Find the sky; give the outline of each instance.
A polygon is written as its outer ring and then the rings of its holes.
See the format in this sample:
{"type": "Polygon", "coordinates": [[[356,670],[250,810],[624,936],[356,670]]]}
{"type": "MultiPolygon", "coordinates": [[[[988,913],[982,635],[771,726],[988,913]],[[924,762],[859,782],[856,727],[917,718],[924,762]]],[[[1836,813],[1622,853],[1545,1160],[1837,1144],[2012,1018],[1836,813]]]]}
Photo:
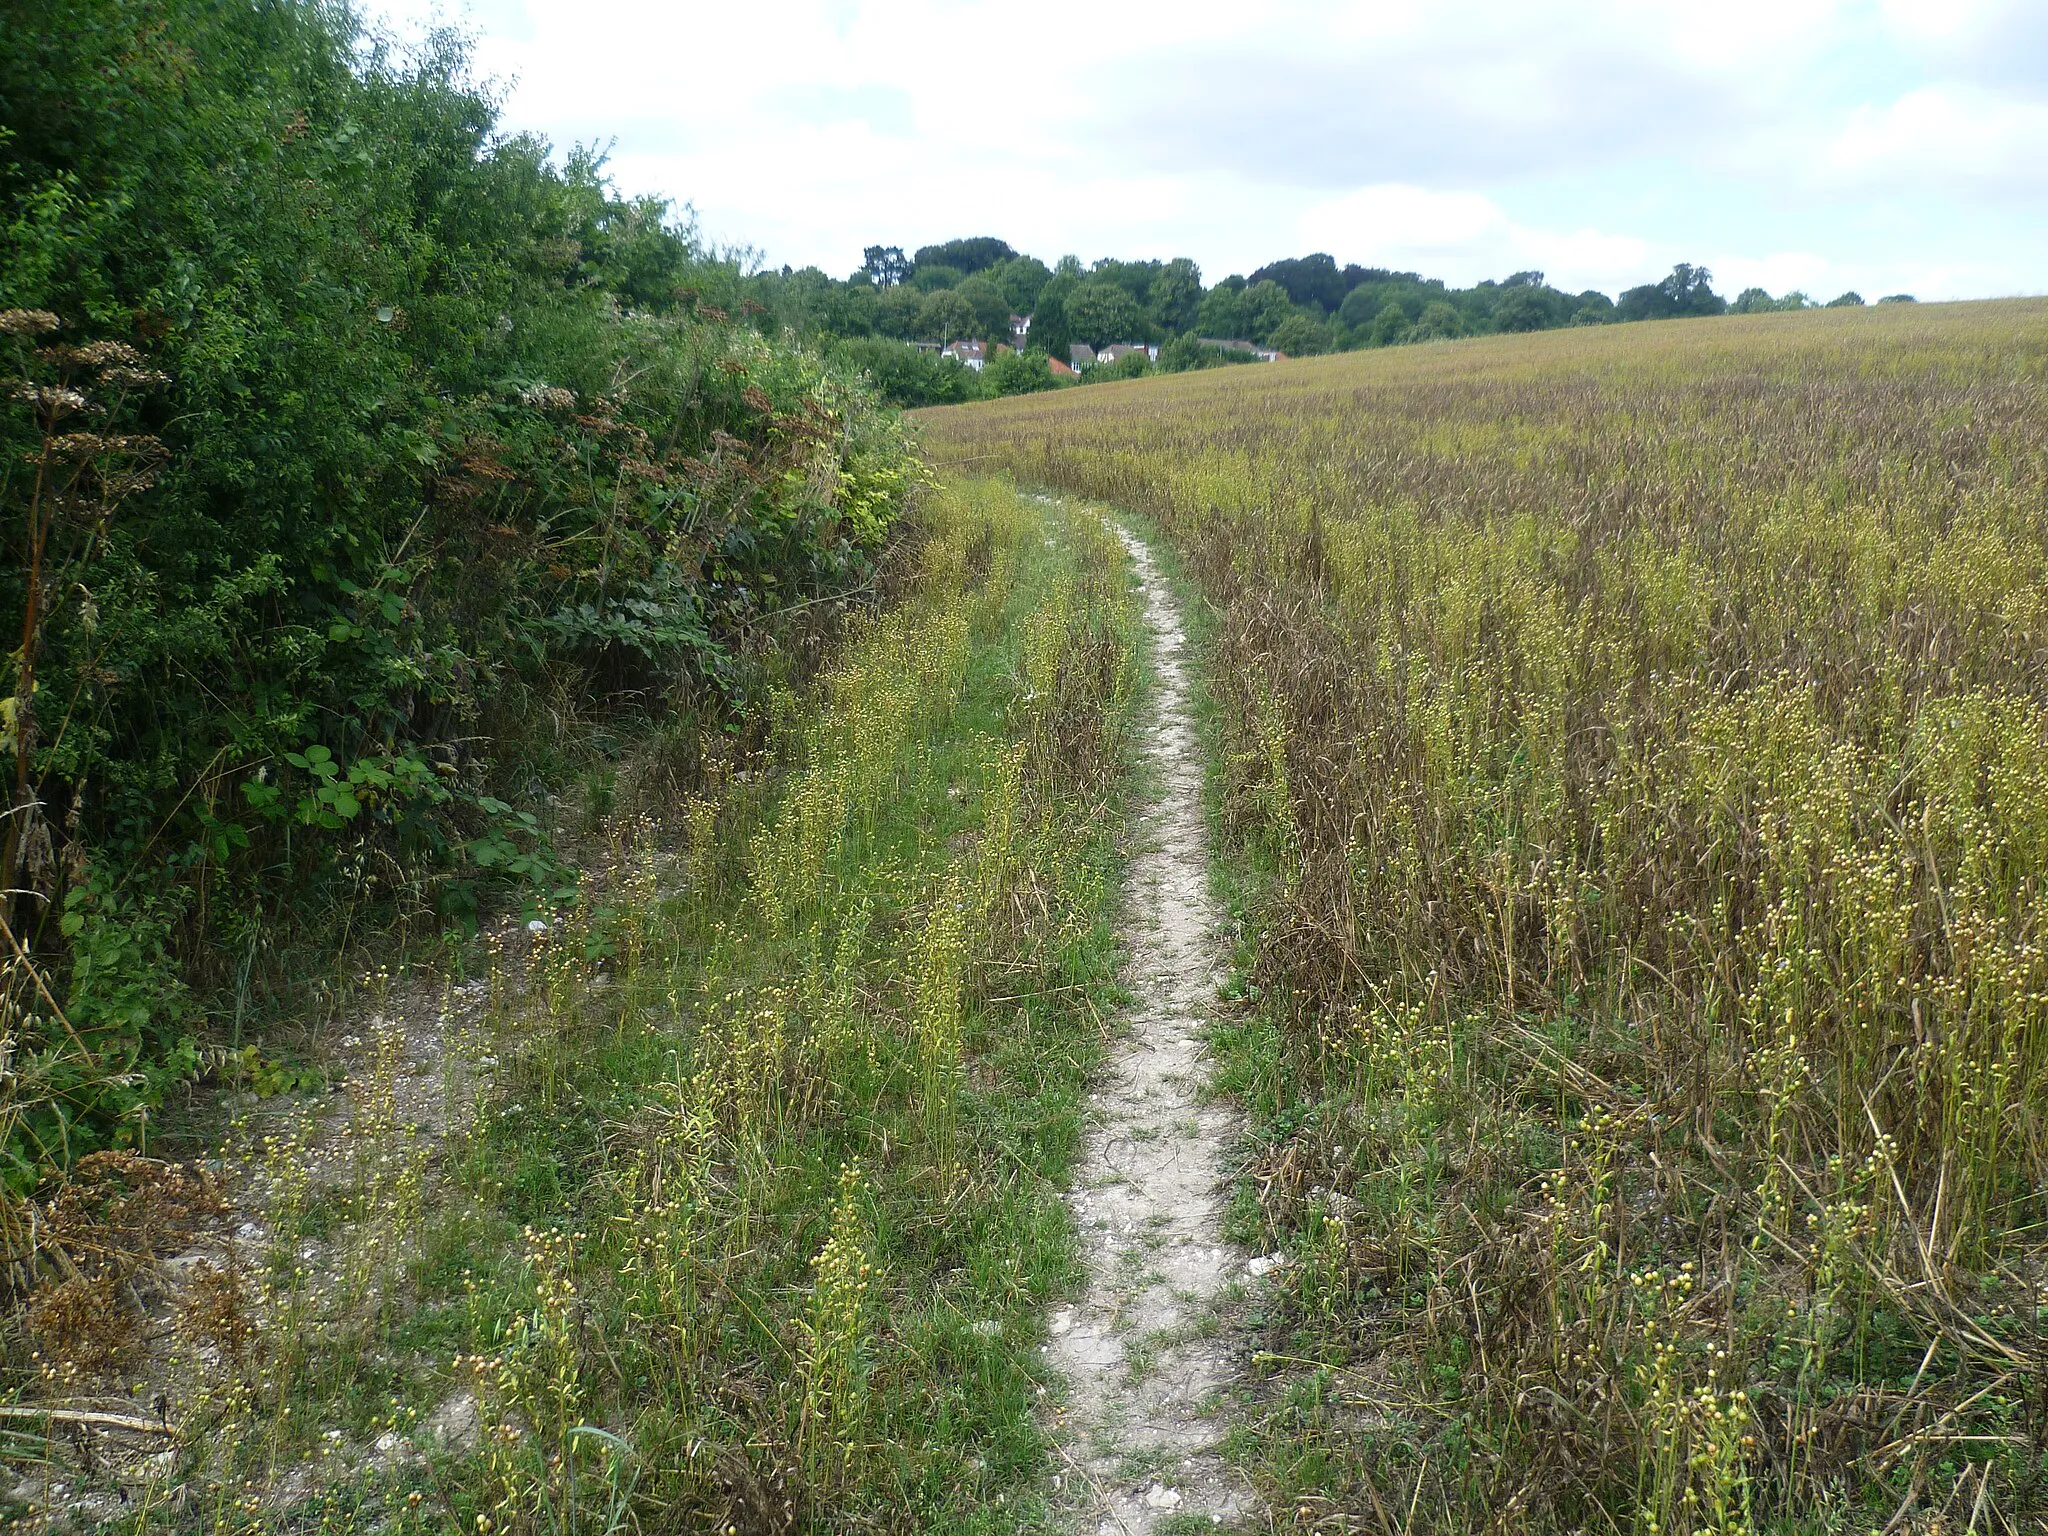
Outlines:
{"type": "Polygon", "coordinates": [[[711,242],[752,247],[764,263],[852,273],[866,245],[917,246],[963,235],[994,234],[1039,257],[1195,258],[1208,281],[1308,251],[1465,282],[1539,268],[1559,287],[1617,292],[1688,261],[1711,268],[1718,288],[1954,298],[2048,292],[2048,0],[1355,0],[1349,4],[1175,0],[370,0],[370,12],[403,37],[440,23],[471,34],[477,69],[502,91],[504,128],[605,147],[619,188],[688,203],[711,242]]]}

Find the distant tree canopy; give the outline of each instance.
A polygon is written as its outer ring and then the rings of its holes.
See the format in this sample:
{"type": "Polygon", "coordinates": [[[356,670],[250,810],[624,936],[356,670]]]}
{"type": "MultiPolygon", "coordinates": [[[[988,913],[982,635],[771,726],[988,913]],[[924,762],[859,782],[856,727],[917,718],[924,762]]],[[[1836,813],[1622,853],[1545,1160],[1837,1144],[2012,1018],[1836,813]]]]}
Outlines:
{"type": "Polygon", "coordinates": [[[1334,314],[1351,292],[1363,284],[1388,281],[1396,275],[1387,269],[1347,265],[1340,270],[1333,257],[1325,253],[1315,253],[1305,257],[1284,259],[1259,268],[1244,281],[1246,287],[1270,280],[1280,286],[1294,304],[1319,308],[1325,315],[1334,314]]]}
{"type": "Polygon", "coordinates": [[[1018,253],[1003,240],[984,236],[958,239],[919,248],[915,254],[913,265],[920,270],[928,266],[942,266],[955,269],[962,274],[972,274],[1016,259],[1018,253]]]}
{"type": "Polygon", "coordinates": [[[901,283],[909,276],[911,265],[900,247],[875,245],[864,248],[863,267],[856,276],[864,276],[872,283],[879,286],[889,286],[901,283]]]}
{"type": "Polygon", "coordinates": [[[1711,287],[1711,272],[1706,268],[1680,262],[1663,281],[1626,290],[1617,306],[1618,318],[1625,321],[1719,315],[1727,312],[1728,304],[1711,287]]]}
{"type": "MultiPolygon", "coordinates": [[[[907,257],[900,245],[867,246],[861,266],[843,283],[814,268],[749,273],[733,267],[706,300],[748,314],[762,332],[825,340],[862,337],[931,344],[969,337],[989,343],[992,368],[1013,340],[1012,316],[1029,317],[1028,344],[1051,359],[1066,360],[1073,344],[1191,342],[1161,354],[1160,369],[1211,366],[1253,354],[1192,345],[1201,339],[1239,341],[1296,355],[1640,320],[1762,313],[1819,307],[1797,289],[1779,297],[1748,287],[1732,303],[1716,292],[1708,268],[1681,262],[1662,280],[1628,289],[1618,301],[1597,289],[1573,293],[1552,285],[1543,271],[1528,269],[1461,288],[1417,272],[1340,263],[1326,251],[1286,258],[1208,283],[1193,259],[1084,261],[1068,254],[1050,265],[991,235],[929,243],[907,257]]],[[[1020,388],[1026,375],[1007,366],[977,378],[975,388],[1020,388]]],[[[1033,388],[1062,378],[1033,369],[1033,388]]]]}

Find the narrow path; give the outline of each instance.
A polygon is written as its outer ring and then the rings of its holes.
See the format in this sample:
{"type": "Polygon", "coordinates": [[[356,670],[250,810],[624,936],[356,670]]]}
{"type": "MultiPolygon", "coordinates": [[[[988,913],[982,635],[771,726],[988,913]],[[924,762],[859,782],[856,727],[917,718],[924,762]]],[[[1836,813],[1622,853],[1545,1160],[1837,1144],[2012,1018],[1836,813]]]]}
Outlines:
{"type": "Polygon", "coordinates": [[[1200,756],[1189,705],[1187,646],[1180,614],[1149,549],[1119,528],[1141,582],[1156,679],[1150,714],[1140,734],[1154,798],[1139,820],[1129,875],[1127,984],[1136,1001],[1107,1073],[1091,1098],[1088,1144],[1073,1200],[1089,1273],[1087,1294],[1052,1318],[1049,1356],[1070,1382],[1063,1485],[1081,1530],[1100,1536],[1138,1536],[1193,1517],[1224,1521],[1249,1510],[1249,1497],[1216,1451],[1223,1429],[1214,1401],[1231,1380],[1233,1351],[1216,1305],[1240,1264],[1221,1236],[1220,1157],[1237,1127],[1227,1108],[1198,1102],[1206,1072],[1201,1030],[1217,992],[1216,952],[1221,915],[1210,892],[1200,756]]]}

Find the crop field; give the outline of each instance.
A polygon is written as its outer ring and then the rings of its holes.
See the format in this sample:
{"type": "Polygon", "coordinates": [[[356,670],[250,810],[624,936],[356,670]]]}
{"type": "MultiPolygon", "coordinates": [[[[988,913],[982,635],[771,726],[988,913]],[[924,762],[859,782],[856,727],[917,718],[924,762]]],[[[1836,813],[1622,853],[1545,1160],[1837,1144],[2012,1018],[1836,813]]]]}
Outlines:
{"type": "Polygon", "coordinates": [[[1232,1217],[1242,1241],[1287,1255],[1274,1290],[1251,1305],[1260,1380],[1230,1449],[1287,1530],[1720,1532],[2040,1530],[2048,1514],[2048,353],[2048,302],[1999,302],[1678,322],[1417,347],[1016,398],[922,417],[933,462],[1105,502],[1157,521],[1199,607],[1226,881],[1242,939],[1216,1049],[1220,1083],[1250,1111],[1232,1217]]]}

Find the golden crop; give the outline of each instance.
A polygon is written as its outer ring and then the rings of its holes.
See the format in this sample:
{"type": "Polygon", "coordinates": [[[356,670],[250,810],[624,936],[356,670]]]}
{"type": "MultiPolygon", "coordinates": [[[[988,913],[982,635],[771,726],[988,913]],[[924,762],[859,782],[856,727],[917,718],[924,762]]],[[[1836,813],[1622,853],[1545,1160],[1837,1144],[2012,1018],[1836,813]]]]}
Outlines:
{"type": "Polygon", "coordinates": [[[1211,686],[1221,717],[1229,824],[1266,872],[1250,980],[1260,1016],[1224,1042],[1225,1068],[1281,1105],[1255,1156],[1263,1225],[1302,1250],[1276,1355],[1374,1365],[1348,1415],[1280,1380],[1258,1463],[1288,1506],[1478,1525],[1678,1531],[1861,1528],[1948,1505],[1960,1525],[2041,1517],[2043,1472],[2048,1134],[2048,302],[2020,301],[1641,325],[1394,350],[1018,398],[924,417],[931,453],[1155,516],[1212,606],[1211,686]],[[1344,1448],[1304,1470],[1303,1436],[1344,1448]]]}

